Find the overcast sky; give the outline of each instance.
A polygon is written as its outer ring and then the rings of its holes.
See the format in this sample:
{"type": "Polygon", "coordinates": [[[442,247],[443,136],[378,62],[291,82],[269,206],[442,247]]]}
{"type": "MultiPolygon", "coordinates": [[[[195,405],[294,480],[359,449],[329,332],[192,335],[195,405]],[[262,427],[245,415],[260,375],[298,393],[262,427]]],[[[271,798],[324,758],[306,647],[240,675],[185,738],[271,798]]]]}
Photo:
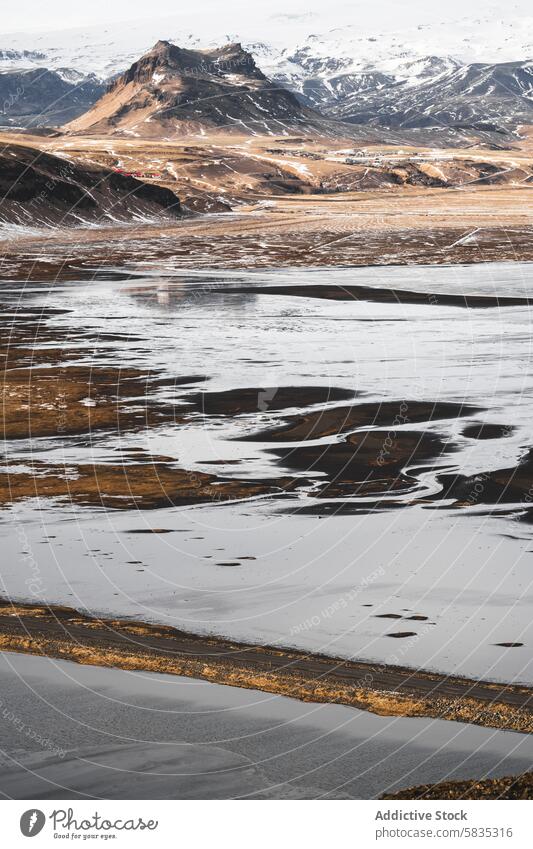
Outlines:
{"type": "MultiPolygon", "coordinates": [[[[1,33],[20,31],[46,31],[146,18],[148,9],[151,13],[151,19],[170,17],[182,26],[196,31],[206,26],[226,32],[255,33],[255,38],[269,37],[298,30],[307,33],[329,29],[346,23],[359,24],[365,29],[387,30],[397,27],[405,28],[418,24],[457,17],[474,16],[518,17],[532,14],[530,0],[515,0],[509,4],[488,2],[481,0],[448,0],[443,4],[422,0],[333,0],[277,0],[233,0],[198,0],[180,10],[178,0],[158,0],[151,10],[145,0],[91,0],[77,3],[73,0],[12,0],[8,3],[4,0],[0,23],[1,33]]],[[[9,47],[5,42],[0,47],[9,47]]]]}

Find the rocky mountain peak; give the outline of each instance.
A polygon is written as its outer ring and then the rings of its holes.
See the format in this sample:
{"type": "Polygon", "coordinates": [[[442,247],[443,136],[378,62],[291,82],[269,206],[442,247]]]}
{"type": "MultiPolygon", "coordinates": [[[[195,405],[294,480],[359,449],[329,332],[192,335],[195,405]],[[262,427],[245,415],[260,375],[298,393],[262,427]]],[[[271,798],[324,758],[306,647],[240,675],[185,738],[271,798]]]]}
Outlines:
{"type": "Polygon", "coordinates": [[[117,77],[113,84],[113,89],[132,82],[143,84],[152,81],[155,74],[167,73],[189,75],[201,70],[203,62],[199,51],[184,49],[167,41],[159,40],[152,49],[131,65],[129,69],[117,77]]]}
{"type": "Polygon", "coordinates": [[[274,86],[256,65],[253,55],[238,42],[227,43],[219,47],[204,49],[182,48],[167,40],[160,40],[124,73],[115,79],[107,93],[86,115],[69,125],[69,130],[80,131],[96,128],[100,131],[127,132],[136,135],[148,136],[184,132],[199,132],[200,127],[219,127],[226,130],[237,129],[242,132],[254,132],[256,126],[263,131],[280,133],[297,124],[321,121],[320,117],[298,102],[296,97],[278,84],[274,86]]]}
{"type": "Polygon", "coordinates": [[[196,50],[180,47],[166,40],[160,40],[123,74],[118,77],[113,84],[113,88],[133,81],[142,84],[163,79],[162,75],[202,78],[209,77],[219,78],[240,75],[260,80],[266,79],[255,63],[253,55],[242,47],[240,43],[231,43],[215,49],[196,50]]]}

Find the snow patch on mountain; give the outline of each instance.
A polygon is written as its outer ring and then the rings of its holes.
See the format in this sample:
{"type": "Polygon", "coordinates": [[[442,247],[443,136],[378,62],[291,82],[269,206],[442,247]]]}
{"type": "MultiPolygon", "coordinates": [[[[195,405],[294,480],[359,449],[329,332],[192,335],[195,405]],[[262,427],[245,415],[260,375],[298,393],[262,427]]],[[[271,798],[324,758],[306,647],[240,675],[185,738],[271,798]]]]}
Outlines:
{"type": "Polygon", "coordinates": [[[427,57],[436,57],[446,63],[470,64],[478,62],[493,63],[533,59],[533,17],[513,17],[511,12],[508,16],[451,20],[392,31],[363,31],[359,23],[309,35],[302,40],[291,42],[276,40],[252,41],[241,33],[210,32],[206,35],[185,31],[177,22],[154,19],[34,34],[17,33],[0,38],[0,68],[9,69],[42,65],[51,69],[72,68],[85,75],[92,73],[104,79],[122,72],[161,38],[190,49],[206,49],[239,41],[250,51],[265,74],[295,80],[317,76],[326,78],[343,73],[359,73],[378,70],[385,74],[417,77],[425,72],[424,65],[427,57]]]}

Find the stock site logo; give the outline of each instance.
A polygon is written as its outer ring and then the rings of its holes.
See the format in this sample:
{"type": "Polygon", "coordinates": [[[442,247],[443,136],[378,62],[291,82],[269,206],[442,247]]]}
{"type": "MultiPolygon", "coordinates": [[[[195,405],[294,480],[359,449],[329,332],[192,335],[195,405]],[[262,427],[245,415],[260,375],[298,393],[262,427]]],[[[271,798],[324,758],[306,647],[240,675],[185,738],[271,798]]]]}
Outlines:
{"type": "Polygon", "coordinates": [[[30,809],[22,814],[20,821],[20,830],[25,837],[33,837],[40,833],[45,824],[46,818],[43,812],[38,809],[30,809]]]}

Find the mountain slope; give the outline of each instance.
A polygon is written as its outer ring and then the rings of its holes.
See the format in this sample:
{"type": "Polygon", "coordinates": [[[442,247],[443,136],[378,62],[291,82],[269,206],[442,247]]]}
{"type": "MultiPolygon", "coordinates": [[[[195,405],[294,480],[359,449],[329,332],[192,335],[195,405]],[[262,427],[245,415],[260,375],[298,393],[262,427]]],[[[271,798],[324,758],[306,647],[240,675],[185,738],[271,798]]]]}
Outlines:
{"type": "Polygon", "coordinates": [[[422,76],[415,80],[390,79],[386,85],[377,85],[332,98],[322,106],[327,114],[340,120],[361,124],[379,125],[397,128],[428,127],[447,127],[501,130],[513,128],[522,123],[533,123],[533,62],[516,62],[497,64],[475,64],[459,66],[433,76],[422,76]]]}
{"type": "MultiPolygon", "coordinates": [[[[405,27],[384,19],[377,28],[359,21],[327,30],[327,9],[311,36],[301,27],[299,32],[285,24],[261,26],[261,40],[257,40],[257,23],[251,32],[242,26],[240,36],[222,34],[236,29],[223,29],[211,18],[184,30],[182,14],[165,19],[154,16],[149,20],[38,34],[20,33],[7,37],[0,52],[0,69],[12,70],[42,65],[55,70],[64,81],[77,82],[91,72],[104,81],[123,71],[162,34],[168,41],[178,40],[191,53],[217,56],[216,44],[227,44],[222,50],[232,51],[232,42],[240,40],[259,68],[272,82],[296,95],[300,103],[337,119],[390,127],[492,126],[515,129],[518,124],[532,121],[525,69],[533,63],[533,19],[506,8],[505,15],[495,15],[490,9],[482,16],[447,19],[405,27]],[[510,92],[503,91],[503,76],[516,77],[510,80],[510,92]],[[479,77],[478,83],[470,84],[470,76],[479,77]]],[[[230,116],[227,123],[245,121],[242,97],[239,103],[223,103],[221,109],[230,116]]],[[[193,124],[197,118],[191,103],[181,102],[181,116],[193,124]]],[[[260,128],[262,102],[257,101],[251,115],[244,111],[260,128]]],[[[211,101],[210,127],[219,122],[215,101],[211,101]]],[[[136,128],[121,120],[126,130],[148,134],[148,127],[136,128]]],[[[255,77],[251,97],[255,96],[259,81],[255,77]]],[[[230,85],[230,69],[226,69],[226,85],[230,85]]],[[[177,129],[167,120],[171,135],[177,129]]],[[[162,91],[162,100],[168,100],[168,92],[162,91]]],[[[220,74],[214,74],[217,83],[221,83],[220,74]]],[[[191,85],[192,101],[197,97],[191,85]]],[[[15,115],[9,107],[8,118],[15,115]]]]}
{"type": "Polygon", "coordinates": [[[87,110],[105,92],[105,86],[92,75],[84,76],[80,74],[69,80],[59,72],[51,71],[45,68],[35,68],[29,70],[0,72],[0,102],[2,106],[0,113],[0,126],[19,127],[57,126],[73,119],[87,110]]]}
{"type": "Polygon", "coordinates": [[[84,115],[69,124],[66,129],[75,132],[119,132],[149,138],[204,131],[209,128],[250,132],[282,132],[288,129],[318,121],[320,117],[299,102],[293,94],[270,82],[258,68],[251,54],[243,49],[240,44],[230,44],[225,47],[199,51],[180,48],[165,41],[159,42],[113,82],[105,95],[84,115]]]}
{"type": "Polygon", "coordinates": [[[86,222],[127,220],[170,215],[174,217],[180,213],[180,201],[172,191],[96,166],[81,165],[25,145],[5,144],[0,152],[0,222],[15,224],[78,224],[86,222]]]}
{"type": "MultiPolygon", "coordinates": [[[[358,24],[336,28],[310,35],[293,47],[286,45],[278,60],[273,56],[273,65],[278,64],[280,59],[304,70],[307,77],[329,78],[343,74],[377,71],[397,77],[419,76],[420,68],[415,67],[416,63],[425,61],[427,57],[434,57],[445,64],[439,69],[433,66],[431,74],[444,71],[449,63],[458,65],[481,64],[501,64],[511,62],[521,62],[533,59],[533,17],[514,18],[510,11],[499,19],[489,13],[485,19],[469,17],[456,20],[443,20],[409,27],[366,31],[358,24]]],[[[264,63],[263,70],[271,76],[275,73],[275,68],[264,63]]]]}

